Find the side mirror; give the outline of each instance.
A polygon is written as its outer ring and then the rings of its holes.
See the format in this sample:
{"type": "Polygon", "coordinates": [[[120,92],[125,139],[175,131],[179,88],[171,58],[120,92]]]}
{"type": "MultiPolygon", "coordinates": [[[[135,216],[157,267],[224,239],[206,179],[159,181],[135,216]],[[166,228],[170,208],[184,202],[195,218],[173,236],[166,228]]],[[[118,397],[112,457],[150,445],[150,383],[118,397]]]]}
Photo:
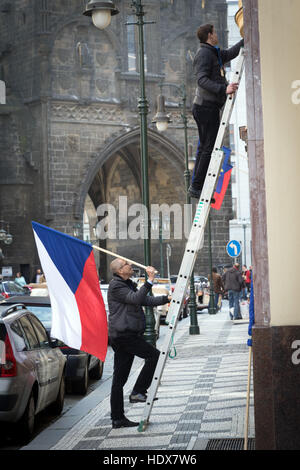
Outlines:
{"type": "Polygon", "coordinates": [[[50,345],[53,349],[54,348],[58,347],[58,340],[53,338],[52,337],[50,341],[50,345]]]}

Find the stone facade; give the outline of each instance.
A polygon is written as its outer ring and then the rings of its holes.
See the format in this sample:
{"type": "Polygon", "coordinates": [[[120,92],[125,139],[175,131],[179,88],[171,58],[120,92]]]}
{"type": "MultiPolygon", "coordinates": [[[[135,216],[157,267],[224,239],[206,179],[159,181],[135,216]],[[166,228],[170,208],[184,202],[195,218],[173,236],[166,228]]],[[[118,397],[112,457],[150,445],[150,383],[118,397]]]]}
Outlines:
{"type": "MultiPolygon", "coordinates": [[[[134,26],[124,24],[135,20],[130,0],[114,1],[120,11],[106,30],[97,30],[88,18],[82,15],[86,2],[77,0],[0,0],[0,79],[5,80],[7,91],[7,105],[0,105],[0,218],[9,221],[14,240],[10,247],[2,247],[5,255],[2,265],[13,266],[15,272],[21,269],[28,278],[39,263],[32,234],[30,221],[34,220],[72,235],[75,225],[82,222],[87,196],[92,200],[95,210],[103,203],[117,204],[119,196],[128,196],[128,205],[141,202],[139,115],[137,105],[140,92],[137,53],[137,38],[134,26]]],[[[184,160],[184,137],[179,107],[180,95],[174,86],[164,86],[168,112],[172,115],[172,122],[165,134],[159,134],[150,122],[156,111],[156,98],[160,91],[158,83],[186,84],[188,112],[188,137],[195,153],[198,139],[197,130],[190,111],[195,87],[191,58],[197,50],[198,42],[195,33],[200,23],[214,23],[218,31],[221,46],[226,47],[227,37],[227,9],[225,0],[160,0],[145,0],[146,21],[156,22],[145,26],[146,92],[149,105],[148,134],[149,156],[149,183],[151,203],[185,205],[184,160]]],[[[232,216],[230,187],[221,212],[212,211],[213,263],[218,264],[230,261],[224,250],[229,236],[229,220],[232,216]]],[[[143,262],[143,240],[113,240],[109,239],[100,241],[102,246],[143,262]]],[[[175,240],[171,238],[163,241],[172,245],[171,273],[178,272],[184,249],[184,240],[175,240]]],[[[208,252],[206,235],[204,248],[199,254],[195,269],[195,273],[208,274],[208,252]]],[[[159,240],[152,242],[152,264],[159,266],[159,240]]],[[[106,257],[101,255],[101,274],[106,273],[106,257]]]]}

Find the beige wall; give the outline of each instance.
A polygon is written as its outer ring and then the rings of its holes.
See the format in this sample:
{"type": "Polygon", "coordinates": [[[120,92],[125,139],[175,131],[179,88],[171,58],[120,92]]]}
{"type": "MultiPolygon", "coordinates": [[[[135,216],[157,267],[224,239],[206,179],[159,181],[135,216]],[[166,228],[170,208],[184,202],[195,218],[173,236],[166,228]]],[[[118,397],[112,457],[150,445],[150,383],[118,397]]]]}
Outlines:
{"type": "Polygon", "coordinates": [[[300,325],[300,161],[300,8],[300,0],[259,0],[259,21],[261,56],[262,90],[264,135],[268,246],[269,254],[271,326],[300,325]],[[298,86],[299,92],[291,87],[298,86]],[[295,105],[292,100],[294,95],[295,105]]]}

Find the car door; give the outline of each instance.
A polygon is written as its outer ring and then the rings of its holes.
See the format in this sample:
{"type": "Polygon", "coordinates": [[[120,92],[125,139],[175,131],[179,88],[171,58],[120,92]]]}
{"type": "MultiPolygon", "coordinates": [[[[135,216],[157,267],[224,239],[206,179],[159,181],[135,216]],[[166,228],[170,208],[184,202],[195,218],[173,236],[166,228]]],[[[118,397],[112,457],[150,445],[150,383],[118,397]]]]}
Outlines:
{"type": "Polygon", "coordinates": [[[40,343],[41,353],[44,357],[47,364],[48,384],[48,403],[52,402],[56,399],[58,392],[60,384],[61,376],[61,370],[62,370],[58,352],[58,350],[51,347],[47,333],[44,327],[37,317],[30,313],[29,317],[40,343]]]}
{"type": "Polygon", "coordinates": [[[39,393],[36,410],[37,412],[41,410],[47,406],[48,400],[48,391],[49,385],[48,381],[49,373],[49,368],[48,364],[47,357],[41,350],[39,341],[33,327],[31,323],[28,315],[23,315],[19,320],[25,335],[27,339],[28,347],[29,351],[31,352],[30,357],[34,368],[36,372],[36,375],[39,386],[39,393]]]}

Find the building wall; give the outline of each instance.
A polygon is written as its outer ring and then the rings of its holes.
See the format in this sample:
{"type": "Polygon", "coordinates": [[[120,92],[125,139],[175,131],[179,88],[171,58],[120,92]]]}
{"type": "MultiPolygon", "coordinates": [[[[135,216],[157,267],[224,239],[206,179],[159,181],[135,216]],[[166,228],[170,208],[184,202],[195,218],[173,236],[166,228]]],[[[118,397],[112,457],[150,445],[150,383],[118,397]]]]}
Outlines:
{"type": "MultiPolygon", "coordinates": [[[[126,164],[122,166],[121,180],[126,180],[128,171],[132,173],[137,186],[136,197],[140,197],[139,117],[138,113],[139,83],[138,65],[131,53],[129,62],[128,39],[136,44],[136,33],[124,23],[132,14],[131,1],[115,1],[121,13],[115,17],[107,30],[100,31],[93,27],[90,19],[82,15],[86,2],[75,0],[63,2],[56,0],[17,0],[10,2],[0,0],[1,46],[0,53],[1,77],[7,85],[7,105],[0,105],[1,171],[0,175],[1,217],[10,221],[14,242],[10,247],[5,247],[5,265],[12,265],[16,272],[24,263],[32,269],[39,264],[31,229],[30,221],[34,220],[73,235],[75,225],[83,222],[85,203],[88,193],[96,209],[99,204],[113,200],[107,187],[113,160],[120,156],[126,164]]],[[[174,202],[185,203],[184,176],[184,147],[182,123],[178,106],[180,96],[174,87],[165,87],[168,109],[172,115],[172,123],[165,135],[159,135],[150,121],[156,112],[156,98],[160,91],[158,85],[162,80],[179,85],[186,81],[188,100],[188,136],[197,151],[197,130],[190,111],[195,87],[191,58],[198,48],[196,30],[200,23],[213,22],[218,29],[222,47],[227,43],[226,0],[210,0],[202,9],[202,1],[160,1],[148,0],[144,2],[147,20],[154,20],[155,24],[145,25],[146,63],[146,92],[149,103],[149,146],[150,172],[150,187],[153,197],[161,203],[169,201],[174,193],[174,202]]],[[[230,188],[223,210],[215,215],[212,223],[214,263],[226,262],[225,244],[228,239],[228,221],[231,216],[230,188]]],[[[174,248],[171,261],[172,272],[178,272],[185,241],[179,241],[167,240],[174,248]]],[[[196,272],[205,274],[208,270],[207,236],[205,246],[197,261],[196,272]]],[[[159,264],[159,259],[154,255],[153,263],[159,264]]],[[[132,246],[129,254],[135,254],[132,246]]],[[[122,190],[121,184],[115,193],[122,190]]]]}
{"type": "Polygon", "coordinates": [[[299,425],[300,421],[300,406],[299,393],[300,381],[299,340],[300,334],[296,280],[294,273],[299,259],[299,231],[296,205],[292,206],[291,201],[297,201],[298,191],[297,179],[299,164],[297,156],[298,124],[299,118],[298,89],[299,66],[293,54],[299,46],[298,22],[300,3],[293,1],[243,0],[246,48],[247,109],[253,251],[253,267],[255,323],[252,329],[255,426],[255,445],[257,450],[297,450],[300,445],[299,425]],[[276,41],[279,32],[284,41],[276,41]],[[276,44],[276,53],[270,53],[276,44]]]}

